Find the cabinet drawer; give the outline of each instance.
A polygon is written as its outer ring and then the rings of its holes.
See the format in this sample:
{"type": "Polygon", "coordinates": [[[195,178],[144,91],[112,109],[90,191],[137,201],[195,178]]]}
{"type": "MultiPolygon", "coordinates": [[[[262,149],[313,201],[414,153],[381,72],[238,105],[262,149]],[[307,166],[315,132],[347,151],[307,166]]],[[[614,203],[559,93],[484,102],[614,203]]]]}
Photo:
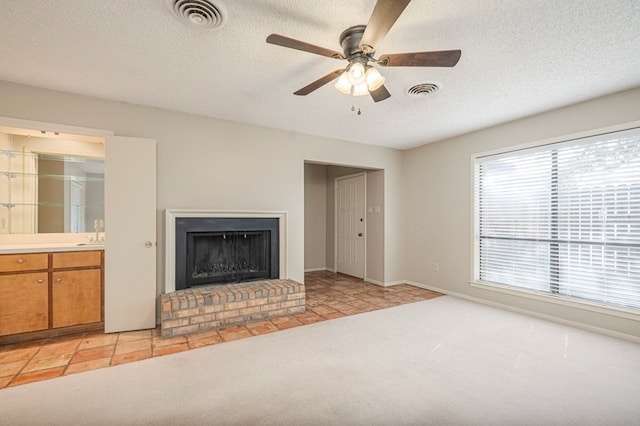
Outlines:
{"type": "Polygon", "coordinates": [[[75,252],[59,252],[53,253],[53,269],[68,268],[97,267],[101,266],[102,252],[100,251],[79,251],[75,252]]]}
{"type": "Polygon", "coordinates": [[[32,253],[30,254],[6,254],[0,255],[0,272],[18,272],[25,271],[44,270],[48,269],[48,253],[32,253]]]}
{"type": "Polygon", "coordinates": [[[48,329],[48,310],[49,305],[48,298],[48,272],[31,273],[0,276],[0,336],[48,329]]]}

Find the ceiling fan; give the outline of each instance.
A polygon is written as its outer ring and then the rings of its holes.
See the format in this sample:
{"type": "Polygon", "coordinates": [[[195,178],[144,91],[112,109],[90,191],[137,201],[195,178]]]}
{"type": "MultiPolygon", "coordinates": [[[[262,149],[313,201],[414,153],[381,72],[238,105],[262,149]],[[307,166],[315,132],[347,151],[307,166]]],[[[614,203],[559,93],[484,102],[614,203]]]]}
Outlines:
{"type": "Polygon", "coordinates": [[[343,53],[277,34],[271,34],[266,38],[267,43],[282,46],[349,62],[346,67],[331,72],[293,93],[302,97],[338,78],[335,86],[339,91],[356,96],[369,94],[376,103],[392,96],[384,86],[384,78],[372,64],[383,66],[454,67],[460,59],[461,51],[456,50],[387,54],[379,56],[376,60],[374,56],[376,48],[405,9],[411,0],[378,0],[367,25],[358,25],[350,27],[342,32],[339,39],[343,53]]]}

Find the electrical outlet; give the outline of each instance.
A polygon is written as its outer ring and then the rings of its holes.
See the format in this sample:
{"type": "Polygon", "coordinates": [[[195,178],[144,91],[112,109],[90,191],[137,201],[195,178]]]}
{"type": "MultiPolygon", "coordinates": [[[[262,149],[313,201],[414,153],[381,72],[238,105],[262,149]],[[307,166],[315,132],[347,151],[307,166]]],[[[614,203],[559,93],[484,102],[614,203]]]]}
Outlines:
{"type": "Polygon", "coordinates": [[[439,264],[437,263],[433,263],[433,270],[434,272],[438,272],[439,270],[439,264]]]}

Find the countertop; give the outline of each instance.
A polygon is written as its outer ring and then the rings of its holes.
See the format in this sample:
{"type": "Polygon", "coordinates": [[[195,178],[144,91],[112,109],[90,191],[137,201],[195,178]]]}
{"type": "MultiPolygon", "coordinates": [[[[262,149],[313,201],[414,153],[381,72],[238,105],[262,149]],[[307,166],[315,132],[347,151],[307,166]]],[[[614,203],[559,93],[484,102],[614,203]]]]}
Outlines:
{"type": "Polygon", "coordinates": [[[20,244],[0,245],[0,254],[34,253],[43,252],[54,252],[77,251],[104,250],[104,244],[71,243],[53,243],[39,244],[20,244]]]}

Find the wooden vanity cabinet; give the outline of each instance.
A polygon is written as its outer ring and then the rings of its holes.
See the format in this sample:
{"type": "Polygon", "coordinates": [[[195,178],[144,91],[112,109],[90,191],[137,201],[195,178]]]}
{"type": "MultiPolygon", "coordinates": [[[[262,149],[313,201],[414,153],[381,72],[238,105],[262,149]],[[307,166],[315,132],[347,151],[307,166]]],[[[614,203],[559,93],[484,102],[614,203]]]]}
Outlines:
{"type": "Polygon", "coordinates": [[[38,272],[36,273],[28,273],[5,275],[0,276],[0,336],[48,329],[49,323],[48,308],[49,304],[48,293],[48,272],[38,272]]]}
{"type": "Polygon", "coordinates": [[[82,252],[61,252],[52,254],[52,267],[53,267],[51,284],[52,290],[52,327],[56,328],[84,324],[102,322],[102,253],[98,251],[84,251],[82,252]]]}
{"type": "Polygon", "coordinates": [[[103,329],[103,252],[97,250],[87,251],[17,254],[0,254],[0,344],[73,333],[103,329]]]}
{"type": "Polygon", "coordinates": [[[34,253],[32,254],[9,254],[0,256],[0,336],[44,330],[49,327],[49,296],[48,255],[44,253],[34,253]]]}

